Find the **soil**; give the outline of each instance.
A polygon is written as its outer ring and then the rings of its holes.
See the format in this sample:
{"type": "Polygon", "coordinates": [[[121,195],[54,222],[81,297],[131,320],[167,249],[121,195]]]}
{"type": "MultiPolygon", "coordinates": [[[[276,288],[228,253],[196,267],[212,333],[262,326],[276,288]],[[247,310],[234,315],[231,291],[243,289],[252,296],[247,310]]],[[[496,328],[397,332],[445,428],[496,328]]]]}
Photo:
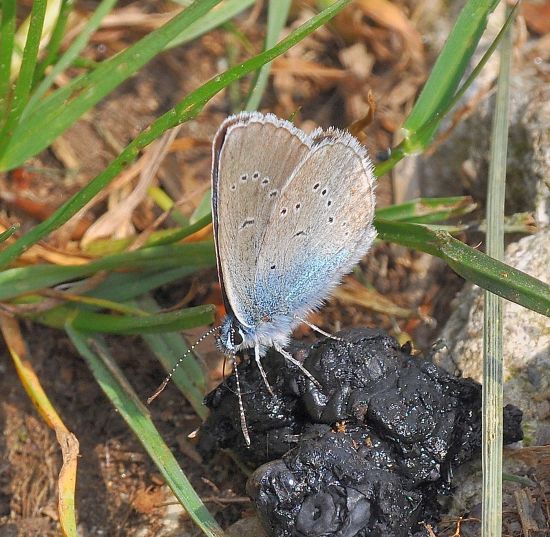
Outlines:
{"type": "MultiPolygon", "coordinates": [[[[297,110],[296,123],[308,130],[317,125],[344,127],[368,114],[368,91],[372,91],[378,108],[363,140],[373,156],[393,145],[399,128],[426,77],[435,52],[423,47],[415,16],[427,2],[395,1],[401,18],[379,21],[356,3],[332,24],[304,41],[273,66],[273,75],[261,108],[286,118],[297,110]],[[399,31],[401,21],[407,21],[407,32],[399,31]]],[[[22,325],[33,366],[51,402],[80,443],[77,490],[79,532],[80,536],[143,537],[162,535],[197,535],[201,533],[186,517],[131,431],[107,400],[64,333],[31,323],[22,325]]],[[[36,224],[103,169],[131,139],[176,102],[226,66],[228,48],[241,60],[251,55],[237,34],[217,29],[187,45],[160,55],[79,121],[51,147],[19,169],[0,176],[0,192],[15,193],[15,199],[0,199],[0,223],[20,222],[23,232],[36,224]]],[[[61,535],[57,518],[57,482],[62,456],[54,433],[39,416],[20,383],[7,350],[1,346],[0,373],[0,537],[44,537],[61,535]]],[[[403,343],[410,339],[418,349],[428,350],[450,312],[451,300],[464,282],[440,261],[398,246],[378,243],[357,269],[354,278],[399,306],[415,312],[406,320],[333,298],[311,321],[334,333],[343,328],[366,326],[386,329],[403,343]]],[[[246,477],[228,454],[222,452],[204,464],[188,436],[200,425],[200,420],[175,387],[170,385],[150,411],[156,425],[200,496],[224,528],[254,511],[245,491],[246,477]]],[[[231,95],[248,88],[248,79],[211,100],[197,119],[184,125],[176,143],[159,170],[159,184],[173,199],[182,200],[181,211],[190,215],[209,187],[210,142],[218,124],[231,112],[231,95]]],[[[85,58],[98,61],[117,52],[143,36],[151,28],[126,22],[128,12],[157,13],[175,9],[171,4],[148,0],[123,4],[116,10],[118,24],[100,28],[85,51],[85,58]]],[[[114,357],[143,400],[161,381],[165,373],[139,338],[113,337],[108,340],[114,357]]],[[[179,304],[221,303],[215,270],[206,270],[177,284],[157,290],[156,299],[165,307],[179,304]]],[[[93,206],[82,220],[83,227],[62,228],[46,241],[49,247],[78,254],[83,230],[107,210],[106,201],[93,206]]],[[[254,51],[261,50],[265,26],[265,8],[248,12],[235,21],[254,51]]],[[[151,225],[160,212],[148,198],[136,209],[126,227],[127,233],[139,232],[151,225]]],[[[210,364],[211,388],[221,379],[221,361],[209,342],[201,352],[210,364]]],[[[395,194],[389,180],[381,179],[377,192],[379,206],[391,204],[395,194]]],[[[291,16],[292,27],[311,15],[310,2],[295,2],[291,16]]],[[[438,535],[454,535],[457,518],[448,520],[438,535]]],[[[89,16],[96,3],[78,5],[80,17],[89,16]]],[[[309,329],[298,329],[297,338],[314,339],[309,329]]],[[[516,536],[519,515],[506,518],[516,536]]],[[[507,511],[517,512],[516,505],[506,505],[507,511]]],[[[118,200],[130,192],[122,187],[118,200]]],[[[475,245],[477,238],[461,237],[475,245]]]]}

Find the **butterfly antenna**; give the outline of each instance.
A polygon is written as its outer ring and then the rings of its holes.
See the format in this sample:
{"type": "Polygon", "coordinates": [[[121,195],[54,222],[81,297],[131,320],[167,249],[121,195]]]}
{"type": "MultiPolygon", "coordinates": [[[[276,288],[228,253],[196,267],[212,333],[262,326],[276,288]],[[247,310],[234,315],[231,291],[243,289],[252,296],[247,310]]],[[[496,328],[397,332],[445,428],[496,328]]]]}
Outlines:
{"type": "Polygon", "coordinates": [[[241,390],[238,370],[236,356],[237,355],[233,354],[233,362],[235,377],[236,377],[237,395],[239,407],[240,417],[240,423],[242,432],[247,446],[250,447],[251,444],[250,437],[247,425],[242,398],[242,394],[241,390]]]}
{"type": "Polygon", "coordinates": [[[166,387],[172,378],[176,370],[183,361],[197,346],[214,332],[220,329],[219,325],[209,330],[200,337],[196,342],[192,344],[186,352],[180,357],[171,370],[167,376],[160,385],[155,391],[147,400],[147,404],[151,404],[152,401],[157,398],[160,394],[166,387]]]}

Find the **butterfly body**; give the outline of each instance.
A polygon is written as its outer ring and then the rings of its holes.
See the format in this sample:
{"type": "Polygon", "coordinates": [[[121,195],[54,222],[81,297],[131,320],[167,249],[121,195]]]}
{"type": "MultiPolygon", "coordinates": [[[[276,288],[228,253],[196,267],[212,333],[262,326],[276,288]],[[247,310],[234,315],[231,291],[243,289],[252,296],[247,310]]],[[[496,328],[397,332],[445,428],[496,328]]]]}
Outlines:
{"type": "Polygon", "coordinates": [[[376,235],[372,222],[374,214],[374,179],[371,163],[363,147],[350,134],[332,129],[325,131],[319,129],[308,135],[287,122],[269,114],[243,113],[227,119],[220,127],[213,143],[212,197],[214,229],[219,277],[227,315],[222,323],[218,343],[224,352],[231,354],[247,348],[254,348],[258,360],[270,346],[280,349],[288,343],[291,332],[312,311],[318,308],[345,274],[351,270],[369,248],[376,235]]]}

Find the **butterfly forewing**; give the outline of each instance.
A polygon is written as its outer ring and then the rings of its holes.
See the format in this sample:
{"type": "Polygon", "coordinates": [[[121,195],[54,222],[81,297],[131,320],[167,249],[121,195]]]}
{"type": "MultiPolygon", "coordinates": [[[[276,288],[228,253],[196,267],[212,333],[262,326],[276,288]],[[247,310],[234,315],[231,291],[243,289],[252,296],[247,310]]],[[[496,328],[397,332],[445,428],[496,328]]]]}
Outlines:
{"type": "Polygon", "coordinates": [[[226,120],[217,133],[214,143],[213,168],[213,208],[218,267],[225,297],[238,320],[244,325],[252,326],[259,315],[256,294],[255,284],[261,244],[269,239],[268,219],[282,192],[283,187],[309,149],[305,135],[297,129],[273,116],[253,113],[235,116],[226,120]]]}

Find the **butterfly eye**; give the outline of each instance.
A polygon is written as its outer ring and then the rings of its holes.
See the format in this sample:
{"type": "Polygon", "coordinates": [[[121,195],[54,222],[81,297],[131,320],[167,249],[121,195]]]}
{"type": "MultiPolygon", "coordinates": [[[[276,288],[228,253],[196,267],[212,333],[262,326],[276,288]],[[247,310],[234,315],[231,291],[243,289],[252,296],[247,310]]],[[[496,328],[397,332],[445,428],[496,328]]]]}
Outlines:
{"type": "Polygon", "coordinates": [[[231,328],[232,332],[231,334],[233,345],[237,346],[243,343],[243,338],[240,331],[238,327],[234,325],[233,324],[231,328]]]}

